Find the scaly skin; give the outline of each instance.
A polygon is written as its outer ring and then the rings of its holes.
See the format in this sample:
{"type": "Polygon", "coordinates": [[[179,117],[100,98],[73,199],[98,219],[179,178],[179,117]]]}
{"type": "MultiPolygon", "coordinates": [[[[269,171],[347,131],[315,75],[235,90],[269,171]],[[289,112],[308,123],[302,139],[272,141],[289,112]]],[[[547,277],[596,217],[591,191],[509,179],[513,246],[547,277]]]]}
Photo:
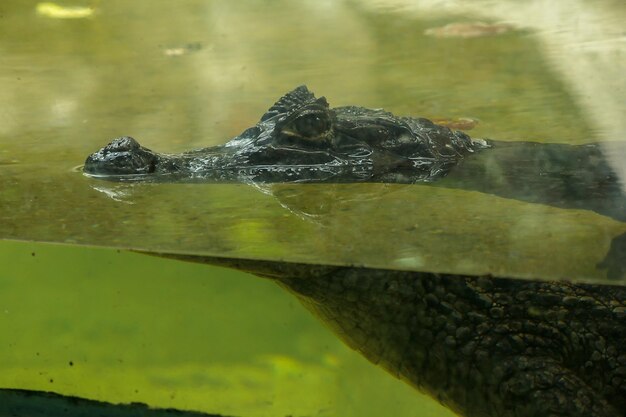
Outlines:
{"type": "Polygon", "coordinates": [[[402,380],[427,393],[461,415],[468,417],[626,417],[626,288],[618,286],[463,276],[350,267],[338,267],[174,255],[164,255],[178,259],[231,267],[276,280],[279,284],[298,296],[305,306],[326,323],[351,347],[402,380]]]}
{"type": "Polygon", "coordinates": [[[626,328],[626,290],[622,287],[453,276],[352,268],[340,268],[322,277],[307,279],[280,279],[281,284],[298,295],[305,305],[333,328],[347,344],[400,378],[425,391],[464,416],[513,416],[517,417],[546,416],[623,416],[626,409],[626,328]]]}

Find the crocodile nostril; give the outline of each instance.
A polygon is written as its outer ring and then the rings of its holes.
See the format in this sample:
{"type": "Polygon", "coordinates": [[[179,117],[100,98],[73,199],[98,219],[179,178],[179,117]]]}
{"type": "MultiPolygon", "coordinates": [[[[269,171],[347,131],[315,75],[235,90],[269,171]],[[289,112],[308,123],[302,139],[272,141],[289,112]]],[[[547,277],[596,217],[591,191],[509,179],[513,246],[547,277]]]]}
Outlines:
{"type": "Polygon", "coordinates": [[[121,152],[135,150],[139,149],[140,147],[139,143],[135,139],[131,137],[120,137],[115,139],[105,147],[105,150],[111,152],[121,152]]]}

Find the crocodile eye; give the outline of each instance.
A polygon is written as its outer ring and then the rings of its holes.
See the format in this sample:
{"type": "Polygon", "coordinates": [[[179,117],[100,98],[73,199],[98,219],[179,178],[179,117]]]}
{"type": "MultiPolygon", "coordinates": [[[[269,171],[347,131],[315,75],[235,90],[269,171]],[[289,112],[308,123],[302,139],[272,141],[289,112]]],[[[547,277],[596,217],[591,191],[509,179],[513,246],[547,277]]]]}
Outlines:
{"type": "Polygon", "coordinates": [[[298,115],[286,123],[281,129],[281,133],[291,141],[300,139],[309,142],[316,142],[323,141],[328,137],[332,127],[331,117],[328,112],[324,111],[309,110],[298,115]]]}
{"type": "Polygon", "coordinates": [[[302,116],[296,119],[293,126],[296,133],[303,137],[314,138],[322,135],[330,129],[330,121],[325,114],[315,113],[310,113],[302,116]]]}

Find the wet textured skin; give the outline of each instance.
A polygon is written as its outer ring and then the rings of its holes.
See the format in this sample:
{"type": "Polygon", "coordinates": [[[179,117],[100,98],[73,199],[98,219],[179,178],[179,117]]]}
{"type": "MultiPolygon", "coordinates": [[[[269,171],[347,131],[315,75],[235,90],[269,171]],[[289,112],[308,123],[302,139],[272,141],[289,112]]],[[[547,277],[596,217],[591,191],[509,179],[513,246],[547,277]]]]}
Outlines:
{"type": "MultiPolygon", "coordinates": [[[[546,417],[567,416],[626,417],[626,287],[426,273],[159,254],[171,258],[232,267],[274,280],[298,296],[305,306],[329,325],[346,343],[393,374],[434,397],[463,416],[546,417]]],[[[119,138],[86,159],[85,173],[111,180],[148,181],[339,182],[369,181],[427,184],[478,191],[558,207],[590,210],[626,222],[626,198],[621,180],[611,168],[600,145],[541,144],[529,142],[509,143],[477,140],[422,119],[395,116],[387,112],[356,107],[330,108],[324,98],[317,99],[303,86],[280,98],[255,126],[223,145],[175,155],[157,154],[128,137],[119,138]]],[[[626,234],[615,238],[603,264],[610,278],[619,278],[626,270],[626,234]]]]}
{"type": "Polygon", "coordinates": [[[321,182],[349,182],[360,181],[405,182],[410,183],[435,179],[443,175],[464,156],[485,147],[485,141],[475,142],[462,132],[456,132],[422,118],[397,117],[380,109],[369,109],[353,106],[330,108],[324,97],[316,98],[304,85],[284,95],[264,114],[259,122],[225,144],[175,155],[157,153],[142,146],[132,137],[118,138],[88,157],[84,166],[85,173],[110,179],[152,181],[321,182]]]}
{"type": "Polygon", "coordinates": [[[221,258],[159,254],[174,259],[231,267],[274,280],[298,297],[306,307],[325,322],[351,347],[399,378],[432,396],[461,415],[469,417],[626,417],[626,287],[616,286],[477,277],[350,267],[339,267],[221,258]]]}

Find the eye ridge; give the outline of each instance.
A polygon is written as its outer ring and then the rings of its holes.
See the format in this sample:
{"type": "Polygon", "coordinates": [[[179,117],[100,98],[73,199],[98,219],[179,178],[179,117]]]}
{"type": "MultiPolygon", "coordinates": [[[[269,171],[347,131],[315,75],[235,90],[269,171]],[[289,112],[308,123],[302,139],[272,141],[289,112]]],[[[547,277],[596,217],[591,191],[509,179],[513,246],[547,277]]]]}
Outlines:
{"type": "Polygon", "coordinates": [[[320,114],[306,114],[294,120],[294,127],[296,131],[302,136],[311,137],[319,136],[329,130],[329,126],[330,122],[328,118],[321,117],[320,114]]]}

